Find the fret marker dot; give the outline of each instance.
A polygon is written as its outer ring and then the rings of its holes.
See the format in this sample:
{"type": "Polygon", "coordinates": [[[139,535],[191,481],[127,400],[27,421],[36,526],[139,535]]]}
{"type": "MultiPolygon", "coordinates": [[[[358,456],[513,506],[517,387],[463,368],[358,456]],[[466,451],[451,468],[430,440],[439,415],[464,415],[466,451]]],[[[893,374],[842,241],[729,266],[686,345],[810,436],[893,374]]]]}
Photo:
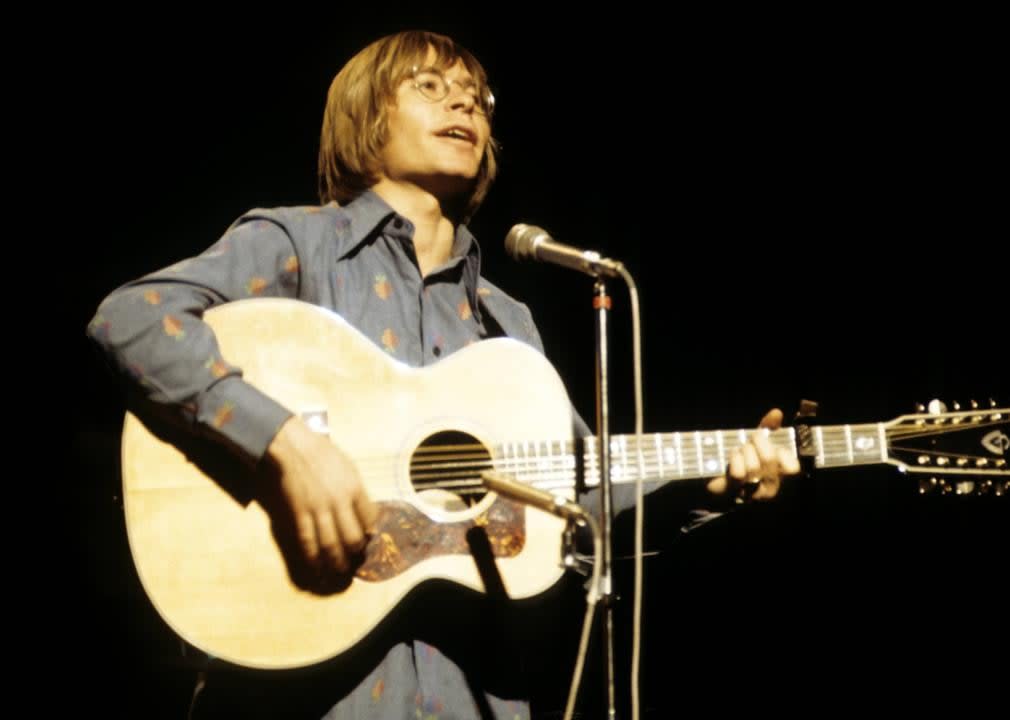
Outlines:
{"type": "Polygon", "coordinates": [[[873,438],[862,436],[856,439],[854,444],[857,449],[862,450],[868,450],[873,448],[875,443],[873,438]]]}

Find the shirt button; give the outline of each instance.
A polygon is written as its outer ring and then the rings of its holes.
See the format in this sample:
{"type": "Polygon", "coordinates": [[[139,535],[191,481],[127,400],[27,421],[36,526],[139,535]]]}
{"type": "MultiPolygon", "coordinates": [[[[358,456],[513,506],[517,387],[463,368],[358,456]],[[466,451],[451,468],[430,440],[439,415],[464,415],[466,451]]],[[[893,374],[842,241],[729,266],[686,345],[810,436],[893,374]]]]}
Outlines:
{"type": "Polygon", "coordinates": [[[438,358],[441,354],[441,347],[437,345],[433,347],[433,354],[438,358]]]}

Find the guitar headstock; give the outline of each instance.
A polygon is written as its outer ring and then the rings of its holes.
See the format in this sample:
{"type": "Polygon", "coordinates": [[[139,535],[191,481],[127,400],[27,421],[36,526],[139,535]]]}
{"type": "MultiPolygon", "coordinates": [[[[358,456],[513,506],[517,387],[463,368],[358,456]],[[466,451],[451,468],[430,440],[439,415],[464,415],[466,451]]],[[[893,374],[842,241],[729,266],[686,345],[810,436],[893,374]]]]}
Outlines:
{"type": "Polygon", "coordinates": [[[1010,470],[1006,461],[1010,452],[1010,408],[1000,408],[992,399],[984,406],[972,400],[967,409],[955,402],[950,410],[941,401],[933,400],[928,406],[918,405],[916,413],[899,417],[886,424],[889,461],[897,465],[902,472],[923,474],[918,487],[921,494],[936,492],[941,494],[1010,496],[1010,470]]]}

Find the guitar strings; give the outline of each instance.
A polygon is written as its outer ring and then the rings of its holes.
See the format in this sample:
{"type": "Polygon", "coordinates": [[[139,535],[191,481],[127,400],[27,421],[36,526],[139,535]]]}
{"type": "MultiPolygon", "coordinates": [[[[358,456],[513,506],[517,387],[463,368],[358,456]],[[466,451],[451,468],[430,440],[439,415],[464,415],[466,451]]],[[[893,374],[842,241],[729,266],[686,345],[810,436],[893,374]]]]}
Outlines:
{"type": "MultiPolygon", "coordinates": [[[[478,443],[447,445],[418,448],[410,465],[412,480],[419,489],[440,488],[483,488],[480,472],[494,468],[526,477],[525,480],[538,487],[574,485],[574,443],[569,440],[546,443],[514,443],[505,445],[491,457],[484,446],[478,443]],[[546,455],[539,452],[541,446],[547,449],[546,455]],[[553,451],[558,446],[560,454],[553,451]]],[[[665,479],[706,477],[712,470],[710,457],[697,458],[698,438],[706,455],[716,446],[716,433],[722,433],[723,456],[738,448],[741,431],[701,431],[681,434],[682,442],[679,452],[672,447],[654,447],[655,442],[647,442],[643,452],[647,472],[666,472],[665,479]]],[[[852,448],[851,434],[878,434],[879,423],[848,426],[830,428],[821,438],[819,455],[828,461],[878,455],[880,448],[852,448]]],[[[891,427],[885,432],[895,448],[920,452],[915,448],[898,448],[894,442],[1007,424],[1005,418],[997,417],[983,422],[971,421],[963,425],[944,424],[891,427]]],[[[598,484],[599,465],[592,438],[587,438],[584,459],[588,486],[598,484]]],[[[790,428],[769,432],[769,438],[775,446],[792,450],[794,439],[790,428]]],[[[390,465],[388,460],[365,458],[358,461],[362,474],[371,476],[370,466],[378,462],[387,473],[390,465]]],[[[631,482],[637,477],[630,463],[614,482],[631,482]]],[[[616,444],[611,453],[622,454],[639,450],[632,437],[624,448],[616,444]]],[[[921,448],[921,454],[942,455],[942,451],[921,448]]],[[[656,435],[659,442],[676,434],[656,435]]]]}

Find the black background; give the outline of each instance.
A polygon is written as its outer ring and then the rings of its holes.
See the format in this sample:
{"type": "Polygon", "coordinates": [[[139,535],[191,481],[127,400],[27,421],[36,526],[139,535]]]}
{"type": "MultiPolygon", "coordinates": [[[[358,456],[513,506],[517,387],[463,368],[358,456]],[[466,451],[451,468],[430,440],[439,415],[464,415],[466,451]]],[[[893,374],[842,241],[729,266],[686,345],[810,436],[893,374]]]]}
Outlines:
{"type": "MultiPolygon", "coordinates": [[[[83,337],[100,298],[123,282],[207,248],[240,213],[252,207],[313,203],[319,127],[328,83],[344,62],[373,38],[413,26],[448,33],[473,51],[488,70],[498,101],[494,132],[503,144],[500,178],[473,223],[489,278],[530,305],[552,359],[584,417],[594,417],[592,281],[560,268],[511,261],[501,243],[514,222],[542,225],[557,239],[623,260],[639,283],[643,312],[646,430],[750,427],[772,406],[793,414],[801,397],[818,400],[825,422],[885,421],[924,401],[1010,398],[1003,344],[1007,317],[1006,144],[994,45],[985,18],[874,12],[671,11],[660,14],[623,7],[606,13],[581,10],[562,22],[535,11],[332,11],[280,19],[269,13],[214,20],[183,11],[142,21],[90,16],[55,80],[61,100],[54,143],[62,195],[84,203],[68,229],[73,237],[68,279],[74,381],[65,388],[77,410],[72,456],[75,480],[61,496],[77,601],[66,618],[66,647],[55,676],[89,691],[71,698],[108,716],[180,717],[193,677],[136,581],[117,503],[121,400],[83,337]]],[[[971,706],[992,696],[1007,625],[1004,499],[918,497],[915,483],[886,467],[832,472],[789,484],[778,502],[745,510],[679,545],[660,498],[648,509],[647,545],[661,553],[647,561],[643,697],[657,718],[693,707],[756,706],[809,712],[829,708],[971,706]]],[[[615,285],[611,343],[612,431],[633,430],[629,302],[615,285]]],[[[538,713],[560,710],[571,669],[560,661],[540,682],[538,713]]],[[[618,566],[622,684],[626,679],[631,566],[618,566]]],[[[581,704],[591,716],[599,710],[599,672],[590,667],[581,704]]]]}

